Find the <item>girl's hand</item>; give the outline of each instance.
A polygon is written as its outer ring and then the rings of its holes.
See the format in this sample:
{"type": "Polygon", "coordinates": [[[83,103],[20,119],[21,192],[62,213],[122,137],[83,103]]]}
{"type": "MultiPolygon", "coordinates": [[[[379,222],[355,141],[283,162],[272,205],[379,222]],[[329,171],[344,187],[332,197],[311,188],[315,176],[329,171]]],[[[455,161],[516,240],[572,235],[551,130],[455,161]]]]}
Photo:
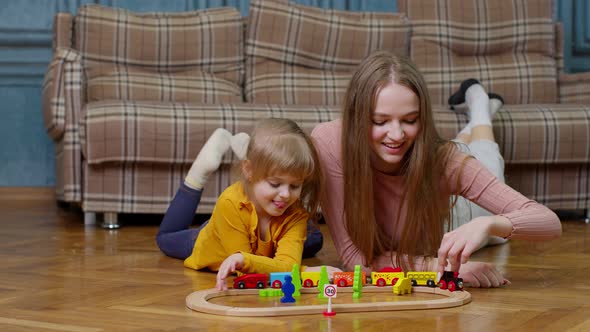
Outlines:
{"type": "Polygon", "coordinates": [[[459,277],[463,278],[464,283],[469,283],[471,287],[483,287],[481,288],[499,287],[503,285],[509,285],[510,281],[505,278],[500,271],[497,270],[493,264],[480,262],[468,262],[460,266],[459,277]]]}
{"type": "Polygon", "coordinates": [[[437,272],[442,273],[449,262],[451,271],[458,272],[462,264],[466,264],[472,253],[486,245],[490,234],[490,229],[493,222],[493,217],[478,217],[450,232],[446,233],[443,237],[438,253],[438,263],[437,272]]]}
{"type": "Polygon", "coordinates": [[[241,269],[244,265],[244,257],[241,253],[237,253],[231,255],[222,262],[218,271],[217,276],[216,289],[221,291],[222,290],[228,290],[226,279],[230,274],[241,269]]]}

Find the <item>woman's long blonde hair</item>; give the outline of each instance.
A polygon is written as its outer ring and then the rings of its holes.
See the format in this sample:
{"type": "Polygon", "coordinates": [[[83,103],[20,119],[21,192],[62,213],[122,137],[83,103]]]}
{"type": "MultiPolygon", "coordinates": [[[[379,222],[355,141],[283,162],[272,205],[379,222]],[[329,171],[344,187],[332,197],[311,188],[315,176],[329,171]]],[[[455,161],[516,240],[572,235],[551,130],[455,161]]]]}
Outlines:
{"type": "MultiPolygon", "coordinates": [[[[257,122],[251,136],[245,158],[241,163],[248,163],[250,172],[248,177],[243,171],[241,174],[242,182],[247,195],[251,198],[251,184],[270,176],[286,174],[303,180],[302,189],[300,199],[302,205],[312,218],[318,218],[319,200],[323,181],[317,152],[309,135],[302,130],[294,121],[288,119],[268,118],[257,122]]],[[[302,206],[295,203],[290,209],[294,206],[302,206]]]]}
{"type": "Polygon", "coordinates": [[[443,236],[445,223],[450,224],[450,214],[449,197],[441,194],[441,180],[450,154],[455,147],[452,143],[441,138],[435,129],[431,104],[425,81],[415,65],[407,58],[380,51],[372,54],[361,63],[354,74],[347,89],[343,109],[342,147],[344,176],[344,211],[348,233],[354,243],[364,255],[366,260],[365,265],[371,265],[375,257],[390,251],[397,251],[397,257],[392,266],[400,266],[405,270],[414,269],[414,256],[435,256],[443,236]],[[398,215],[405,209],[406,218],[404,227],[399,241],[394,241],[393,236],[387,236],[376,222],[374,201],[370,146],[368,142],[372,125],[371,120],[379,91],[391,81],[404,86],[415,92],[419,100],[419,120],[421,127],[413,145],[407,152],[402,161],[400,172],[405,178],[407,188],[398,215]]]}

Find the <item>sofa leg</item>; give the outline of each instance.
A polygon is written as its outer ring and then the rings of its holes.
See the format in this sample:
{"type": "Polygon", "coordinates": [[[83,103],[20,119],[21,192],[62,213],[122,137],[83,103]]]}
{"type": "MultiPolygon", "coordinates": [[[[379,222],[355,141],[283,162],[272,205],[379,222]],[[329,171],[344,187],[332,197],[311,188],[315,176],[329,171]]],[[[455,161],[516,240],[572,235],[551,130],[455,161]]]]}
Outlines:
{"type": "Polygon", "coordinates": [[[109,229],[117,229],[121,226],[118,222],[118,217],[117,213],[113,212],[105,212],[103,218],[103,222],[101,226],[102,228],[109,229]]]}
{"type": "Polygon", "coordinates": [[[84,225],[95,225],[96,223],[96,213],[94,212],[84,212],[84,225]]]}
{"type": "Polygon", "coordinates": [[[590,224],[590,209],[585,209],[585,219],[584,219],[586,224],[590,224]]]}

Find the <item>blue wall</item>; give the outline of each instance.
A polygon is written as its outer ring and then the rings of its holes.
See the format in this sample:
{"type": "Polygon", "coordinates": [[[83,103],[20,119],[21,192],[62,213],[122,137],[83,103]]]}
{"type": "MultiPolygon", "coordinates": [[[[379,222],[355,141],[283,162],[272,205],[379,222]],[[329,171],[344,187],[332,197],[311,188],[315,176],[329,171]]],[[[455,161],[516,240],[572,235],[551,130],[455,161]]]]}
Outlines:
{"type": "Polygon", "coordinates": [[[563,23],[565,38],[564,52],[565,68],[566,72],[581,72],[590,71],[590,1],[584,0],[558,0],[556,4],[557,19],[563,23]]]}
{"type": "MultiPolygon", "coordinates": [[[[53,186],[55,182],[54,169],[54,146],[44,129],[41,110],[41,85],[46,68],[51,58],[52,26],[54,13],[67,12],[75,13],[80,5],[87,3],[97,3],[109,6],[125,8],[136,11],[178,11],[191,10],[209,7],[232,6],[236,7],[247,16],[249,0],[32,0],[0,0],[0,186],[53,186]]],[[[563,21],[566,32],[566,71],[590,71],[590,24],[587,19],[590,15],[590,5],[584,0],[558,0],[556,6],[557,19],[563,21]]],[[[396,0],[294,0],[298,3],[326,8],[361,11],[397,11],[396,0]]]]}

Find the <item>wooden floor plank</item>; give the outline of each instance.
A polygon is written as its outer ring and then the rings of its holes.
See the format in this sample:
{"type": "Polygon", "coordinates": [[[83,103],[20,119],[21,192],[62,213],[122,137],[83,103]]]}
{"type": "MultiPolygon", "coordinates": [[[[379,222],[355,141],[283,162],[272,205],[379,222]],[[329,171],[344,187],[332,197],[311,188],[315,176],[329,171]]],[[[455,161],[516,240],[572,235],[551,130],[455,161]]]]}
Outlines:
{"type": "MultiPolygon", "coordinates": [[[[52,188],[0,188],[0,331],[180,331],[185,330],[256,331],[266,327],[276,331],[389,331],[393,328],[410,330],[479,331],[497,330],[546,331],[588,330],[590,326],[590,281],[590,226],[580,221],[563,221],[564,233],[561,239],[545,243],[532,243],[512,241],[505,245],[485,248],[474,256],[476,260],[494,262],[511,280],[512,286],[498,289],[469,289],[473,302],[460,307],[437,310],[418,310],[387,312],[341,313],[330,319],[317,314],[268,318],[223,317],[195,312],[184,306],[187,294],[215,286],[214,273],[186,270],[181,261],[163,256],[157,249],[154,239],[158,225],[141,217],[126,216],[122,229],[114,231],[84,225],[79,209],[58,207],[52,188]]],[[[306,265],[339,265],[327,228],[322,224],[321,229],[326,237],[325,246],[318,256],[304,261],[306,265]]]]}

